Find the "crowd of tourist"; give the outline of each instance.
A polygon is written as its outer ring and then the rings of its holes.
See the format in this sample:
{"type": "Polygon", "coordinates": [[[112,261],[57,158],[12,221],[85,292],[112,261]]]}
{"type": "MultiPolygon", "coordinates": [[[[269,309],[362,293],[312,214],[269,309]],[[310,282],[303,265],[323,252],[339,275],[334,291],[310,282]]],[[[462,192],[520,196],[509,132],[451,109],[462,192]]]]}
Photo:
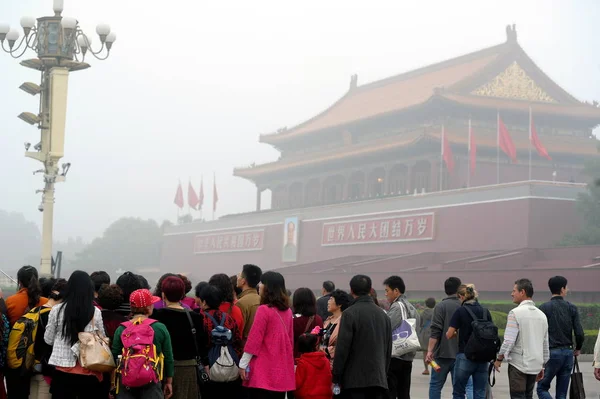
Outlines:
{"type": "MultiPolygon", "coordinates": [[[[282,275],[247,263],[236,277],[218,274],[194,286],[185,275],[163,274],[152,291],[145,277],[126,271],[113,284],[107,272],[73,272],[68,279],[39,278],[35,267],[25,266],[18,271],[19,292],[0,302],[0,382],[0,399],[50,398],[59,399],[124,399],[271,398],[330,399],[335,398],[410,399],[413,362],[418,351],[423,351],[424,375],[430,375],[429,398],[438,399],[450,373],[453,399],[485,399],[490,392],[489,374],[506,364],[511,399],[531,398],[535,389],[540,399],[552,398],[549,389],[555,379],[555,398],[566,398],[571,374],[585,338],[576,306],[565,300],[568,280],[557,275],[547,283],[553,298],[537,308],[533,301],[534,289],[529,279],[516,280],[511,294],[516,307],[509,313],[502,343],[490,312],[479,303],[476,287],[452,276],[443,283],[447,297],[436,304],[435,298],[427,299],[422,313],[407,299],[405,281],[399,276],[390,276],[381,283],[389,307],[380,306],[371,280],[367,275],[356,275],[349,281],[349,291],[337,289],[332,281],[324,282],[319,300],[310,288],[299,288],[291,295],[282,275]]],[[[600,381],[600,339],[595,348],[595,377],[600,381]]]]}

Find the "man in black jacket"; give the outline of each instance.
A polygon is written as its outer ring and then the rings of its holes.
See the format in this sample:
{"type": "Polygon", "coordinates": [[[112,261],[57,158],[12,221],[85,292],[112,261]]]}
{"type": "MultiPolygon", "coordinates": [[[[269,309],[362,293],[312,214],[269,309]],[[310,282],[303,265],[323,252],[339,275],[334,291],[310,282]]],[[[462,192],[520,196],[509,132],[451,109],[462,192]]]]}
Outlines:
{"type": "Polygon", "coordinates": [[[335,290],[335,284],[331,281],[324,281],[322,287],[322,295],[317,301],[317,313],[322,319],[324,322],[331,314],[328,310],[328,302],[332,292],[335,290]]]}
{"type": "Polygon", "coordinates": [[[343,398],[360,399],[387,399],[387,372],[390,364],[391,354],[391,323],[385,312],[376,305],[370,295],[372,283],[370,277],[363,275],[358,275],[353,277],[350,283],[351,294],[355,298],[351,306],[343,312],[340,324],[333,367],[333,383],[340,385],[343,398]]]}
{"type": "Polygon", "coordinates": [[[569,387],[571,373],[574,363],[574,357],[579,356],[584,340],[584,332],[576,305],[563,299],[567,294],[567,279],[562,276],[556,276],[549,279],[548,285],[552,295],[551,301],[542,304],[539,308],[547,315],[548,325],[550,358],[545,366],[544,377],[537,385],[537,394],[540,399],[553,399],[549,392],[552,381],[556,377],[556,399],[566,398],[569,387]],[[573,335],[575,339],[575,346],[573,342],[573,335]]]}

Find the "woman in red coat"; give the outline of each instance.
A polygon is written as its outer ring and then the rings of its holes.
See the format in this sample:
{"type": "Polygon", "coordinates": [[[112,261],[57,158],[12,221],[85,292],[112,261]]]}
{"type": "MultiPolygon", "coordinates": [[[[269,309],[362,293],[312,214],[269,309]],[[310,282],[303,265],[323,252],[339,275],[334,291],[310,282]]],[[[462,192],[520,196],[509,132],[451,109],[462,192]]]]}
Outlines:
{"type": "Polygon", "coordinates": [[[294,394],[296,399],[332,399],[332,376],[329,361],[324,353],[318,350],[318,339],[317,335],[311,334],[303,334],[298,339],[297,344],[298,350],[302,356],[298,359],[295,377],[296,381],[296,390],[294,394]]]}

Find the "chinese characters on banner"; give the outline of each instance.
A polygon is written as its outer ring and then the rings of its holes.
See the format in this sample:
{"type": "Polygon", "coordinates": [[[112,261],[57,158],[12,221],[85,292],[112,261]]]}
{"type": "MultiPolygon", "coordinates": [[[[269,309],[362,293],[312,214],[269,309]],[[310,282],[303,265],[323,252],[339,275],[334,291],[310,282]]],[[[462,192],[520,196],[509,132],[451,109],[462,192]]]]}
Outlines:
{"type": "Polygon", "coordinates": [[[321,246],[328,246],[394,242],[400,242],[426,240],[433,240],[434,236],[434,213],[418,214],[382,217],[369,219],[351,220],[327,223],[323,223],[321,246]]]}
{"type": "Polygon", "coordinates": [[[249,251],[262,250],[264,243],[264,230],[254,230],[250,231],[228,232],[219,233],[196,235],[194,245],[194,253],[198,254],[228,252],[249,251]]]}

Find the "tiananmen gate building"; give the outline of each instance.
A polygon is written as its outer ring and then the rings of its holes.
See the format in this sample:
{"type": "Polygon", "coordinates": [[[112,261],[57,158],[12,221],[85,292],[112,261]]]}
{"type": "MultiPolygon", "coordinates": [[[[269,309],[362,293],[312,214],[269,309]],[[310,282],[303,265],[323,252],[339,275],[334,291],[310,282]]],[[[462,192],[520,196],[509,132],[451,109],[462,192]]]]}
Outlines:
{"type": "Polygon", "coordinates": [[[452,274],[474,284],[490,298],[507,298],[515,278],[528,277],[543,291],[550,276],[561,274],[568,278],[571,291],[581,299],[599,300],[597,284],[600,279],[600,247],[554,248],[566,233],[577,231],[581,223],[575,204],[578,194],[586,191],[583,163],[597,156],[597,142],[591,132],[600,122],[600,107],[579,101],[564,90],[541,70],[518,44],[515,26],[507,28],[507,39],[504,43],[439,63],[359,86],[357,75],[352,76],[348,91],[326,110],[295,127],[260,136],[260,141],[276,148],[282,155],[276,162],[234,169],[234,175],[252,181],[257,187],[256,212],[224,216],[215,221],[184,224],[170,228],[165,235],[160,269],[190,273],[197,281],[218,272],[236,274],[245,263],[256,263],[264,269],[281,269],[291,290],[304,285],[316,290],[328,278],[345,289],[352,274],[362,273],[372,275],[376,288],[391,273],[403,276],[413,297],[441,291],[444,279],[452,274]],[[272,193],[271,209],[261,209],[261,193],[267,189],[272,193]]]}

